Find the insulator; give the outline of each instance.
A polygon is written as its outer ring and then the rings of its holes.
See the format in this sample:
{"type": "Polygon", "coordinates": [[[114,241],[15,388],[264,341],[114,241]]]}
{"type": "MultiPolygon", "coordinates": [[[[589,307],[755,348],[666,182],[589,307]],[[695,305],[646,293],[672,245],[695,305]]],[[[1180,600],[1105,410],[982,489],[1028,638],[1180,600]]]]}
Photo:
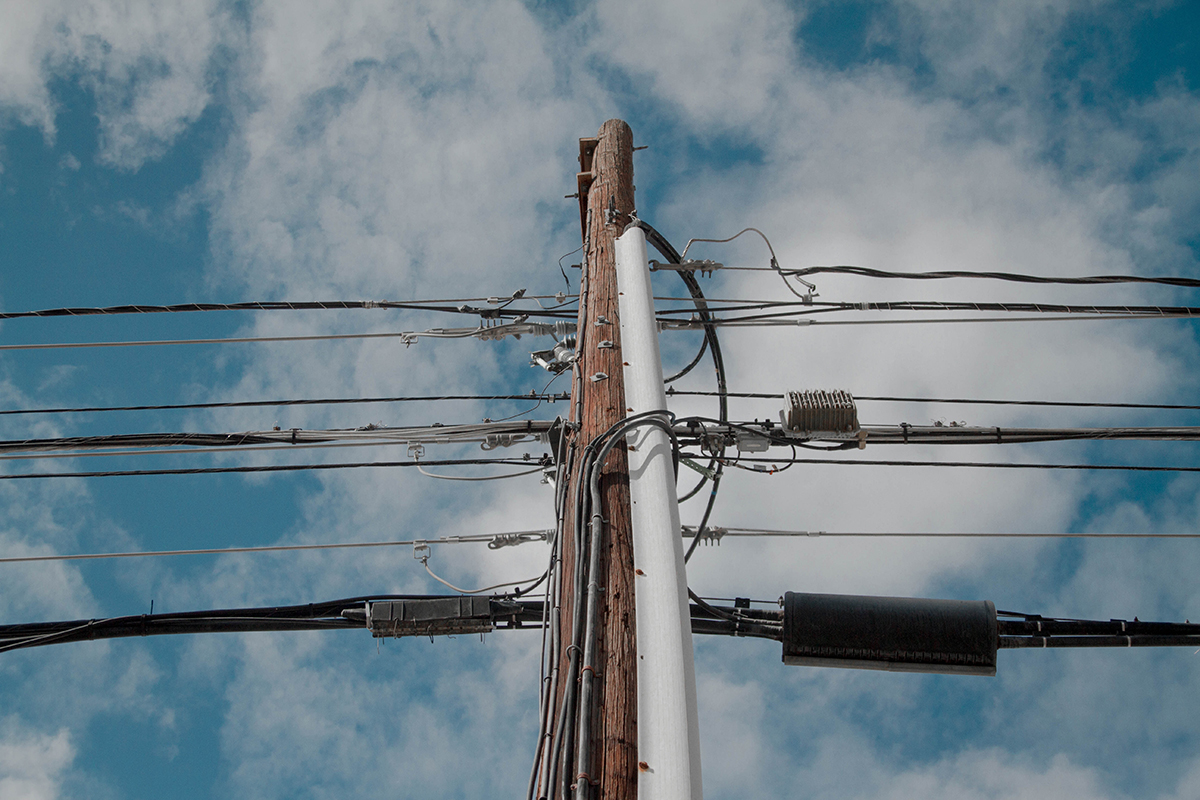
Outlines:
{"type": "Polygon", "coordinates": [[[800,392],[788,392],[786,396],[787,405],[782,414],[784,426],[792,433],[813,435],[822,434],[837,436],[853,436],[859,431],[859,425],[855,403],[850,393],[843,390],[808,390],[800,392]]]}

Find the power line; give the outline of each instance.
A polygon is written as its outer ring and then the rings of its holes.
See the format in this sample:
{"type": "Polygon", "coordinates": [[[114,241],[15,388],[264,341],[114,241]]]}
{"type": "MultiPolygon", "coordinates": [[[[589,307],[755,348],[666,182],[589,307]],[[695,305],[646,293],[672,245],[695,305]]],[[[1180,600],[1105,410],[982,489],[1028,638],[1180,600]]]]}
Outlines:
{"type": "MultiPolygon", "coordinates": [[[[1191,314],[1123,314],[1101,315],[1069,315],[1063,316],[1046,314],[1035,316],[888,319],[842,320],[813,319],[809,317],[771,318],[723,319],[717,318],[706,324],[724,327],[797,327],[820,326],[865,326],[898,325],[1008,323],[1027,322],[1091,322],[1109,320],[1164,320],[1195,317],[1191,314]]],[[[689,320],[660,320],[663,330],[692,330],[701,327],[700,323],[689,320]]]]}
{"type": "Polygon", "coordinates": [[[516,320],[511,322],[480,326],[473,328],[435,328],[419,331],[337,334],[321,334],[274,336],[207,338],[187,339],[92,342],[14,344],[0,345],[0,351],[124,347],[143,346],[310,341],[388,338],[395,338],[410,346],[422,338],[449,339],[477,338],[481,340],[499,340],[507,336],[534,335],[565,335],[574,331],[574,323],[563,321],[553,324],[524,321],[528,315],[522,315],[516,320]]]}
{"type": "MultiPolygon", "coordinates": [[[[1083,305],[1021,302],[882,301],[829,304],[814,304],[813,308],[766,314],[717,318],[714,322],[725,325],[768,321],[842,311],[907,311],[916,312],[939,311],[967,311],[1001,313],[1080,315],[1107,317],[1189,318],[1200,316],[1200,307],[1143,305],[1083,305]]],[[[805,324],[830,324],[814,322],[805,324]]]]}
{"type": "MultiPolygon", "coordinates": [[[[812,464],[850,466],[950,467],[959,468],[975,468],[1106,471],[1179,472],[1200,472],[1200,467],[1178,466],[1081,464],[1064,464],[996,462],[934,461],[807,458],[771,458],[741,456],[723,460],[770,464],[812,464]]],[[[703,454],[684,452],[683,457],[704,458],[703,454]]]]}
{"type": "Polygon", "coordinates": [[[408,546],[419,544],[453,544],[488,543],[491,549],[533,541],[545,541],[553,534],[553,530],[531,530],[496,534],[477,534],[425,539],[290,545],[281,545],[149,551],[136,551],[111,553],[61,554],[36,556],[0,557],[0,563],[18,563],[41,562],[195,555],[218,555],[244,553],[280,552],[408,546]]]}
{"type": "MultiPolygon", "coordinates": [[[[952,270],[917,272],[889,271],[851,265],[817,266],[794,269],[780,269],[776,264],[768,267],[746,266],[732,266],[710,261],[676,264],[655,264],[654,268],[661,270],[670,270],[711,272],[716,270],[777,272],[789,277],[799,277],[822,274],[837,274],[886,279],[929,280],[954,279],[986,279],[1035,284],[1083,285],[1123,284],[1127,283],[1167,285],[1190,288],[1200,288],[1200,280],[1189,278],[1166,276],[1161,277],[1122,275],[1107,275],[1072,277],[1054,276],[1038,276],[1027,274],[1003,272],[952,270]]],[[[694,241],[728,241],[722,240],[695,239],[694,241]]]]}
{"type": "MultiPolygon", "coordinates": [[[[1200,405],[1100,402],[1048,401],[1034,400],[984,399],[860,395],[854,394],[854,401],[863,401],[960,404],[1037,406],[1050,407],[1117,408],[1167,410],[1200,410],[1200,405]]],[[[731,398],[754,399],[782,399],[785,393],[727,392],[726,396],[731,398]]],[[[668,396],[715,396],[716,392],[694,391],[686,391],[667,389],[668,396]]]]}
{"type": "Polygon", "coordinates": [[[150,470],[95,471],[77,472],[0,474],[0,480],[11,480],[57,478],[83,478],[108,477],[183,475],[315,471],[366,468],[387,468],[396,467],[497,465],[528,467],[532,460],[508,458],[504,459],[465,459],[406,461],[352,462],[328,464],[275,465],[205,468],[189,468],[150,470]]]}
{"type": "Polygon", "coordinates": [[[539,420],[489,421],[479,423],[406,427],[392,427],[373,425],[351,429],[307,430],[298,428],[232,433],[140,433],[0,441],[0,453],[48,451],[97,450],[118,447],[156,448],[177,446],[196,447],[190,452],[211,451],[231,451],[241,447],[280,444],[289,447],[347,441],[359,444],[373,444],[377,442],[419,444],[480,443],[486,449],[536,441],[545,435],[553,423],[539,420]]]}
{"type": "Polygon", "coordinates": [[[785,274],[793,276],[804,276],[822,274],[845,274],[872,278],[917,280],[966,279],[985,279],[1038,284],[1084,285],[1137,283],[1166,285],[1200,289],[1200,280],[1180,277],[1150,277],[1127,275],[1103,275],[1078,277],[1044,276],[1004,272],[949,270],[945,271],[913,272],[888,271],[856,266],[839,265],[835,266],[816,266],[793,270],[784,270],[785,274]]]}
{"type": "Polygon", "coordinates": [[[569,392],[553,394],[531,392],[526,394],[466,395],[387,396],[359,398],[283,399],[269,400],[184,403],[174,404],[41,408],[0,410],[0,415],[14,415],[80,413],[122,411],[173,410],[255,407],[278,407],[293,406],[416,402],[520,400],[543,400],[550,403],[569,400],[569,392]]]}
{"type": "MultiPolygon", "coordinates": [[[[1043,539],[1074,538],[1105,539],[1200,539],[1200,533],[1097,533],[1093,532],[1071,533],[982,532],[883,532],[786,530],[713,526],[705,533],[705,540],[717,542],[726,537],[741,538],[745,537],[816,538],[980,538],[1043,539]]],[[[684,525],[684,534],[695,529],[684,525]]]]}
{"type": "MultiPolygon", "coordinates": [[[[0,563],[22,563],[204,555],[215,555],[412,546],[418,544],[470,544],[487,543],[491,549],[534,541],[546,541],[556,532],[552,529],[490,534],[479,534],[423,539],[213,548],[105,553],[61,554],[32,556],[0,557],[0,563]]],[[[1109,539],[1199,539],[1200,533],[1094,533],[936,532],[868,532],[804,530],[788,530],[711,526],[706,531],[701,543],[718,542],[725,538],[981,538],[1044,539],[1076,538],[1109,539]]],[[[680,533],[685,537],[694,536],[696,527],[683,525],[680,533]]]]}
{"type": "Polygon", "coordinates": [[[103,307],[66,307],[16,312],[0,312],[0,320],[27,318],[70,317],[88,316],[226,311],[273,311],[382,309],[435,311],[449,313],[477,313],[479,309],[463,309],[460,304],[476,302],[505,306],[517,299],[535,300],[552,299],[562,303],[569,295],[547,295],[527,296],[522,292],[509,297],[488,297],[403,301],[252,301],[232,303],[190,303],[163,305],[149,304],[131,304],[103,307]]]}

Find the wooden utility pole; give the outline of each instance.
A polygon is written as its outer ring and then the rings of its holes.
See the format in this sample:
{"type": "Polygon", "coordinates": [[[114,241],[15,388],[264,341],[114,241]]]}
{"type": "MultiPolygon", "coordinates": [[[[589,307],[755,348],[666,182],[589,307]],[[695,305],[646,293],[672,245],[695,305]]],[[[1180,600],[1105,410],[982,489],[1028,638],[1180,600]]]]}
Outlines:
{"type": "MultiPolygon", "coordinates": [[[[581,483],[580,456],[587,445],[626,416],[613,240],[621,235],[634,210],[632,131],[623,120],[609,120],[603,124],[596,139],[580,139],[580,171],[577,178],[585,248],[581,281],[577,339],[577,382],[573,388],[572,419],[577,425],[569,501],[589,488],[581,483]]],[[[593,670],[596,678],[592,706],[590,776],[572,775],[572,784],[585,779],[595,787],[589,796],[614,800],[632,799],[637,797],[638,763],[637,745],[636,640],[634,597],[634,571],[626,446],[619,442],[605,461],[600,480],[603,520],[600,563],[596,579],[600,586],[599,635],[593,664],[583,663],[583,671],[593,670]]],[[[562,565],[563,574],[570,577],[581,554],[574,552],[573,514],[567,514],[562,565]]],[[[570,642],[572,611],[585,598],[564,593],[561,638],[570,642]]],[[[564,764],[560,769],[575,770],[574,765],[564,764]]]]}

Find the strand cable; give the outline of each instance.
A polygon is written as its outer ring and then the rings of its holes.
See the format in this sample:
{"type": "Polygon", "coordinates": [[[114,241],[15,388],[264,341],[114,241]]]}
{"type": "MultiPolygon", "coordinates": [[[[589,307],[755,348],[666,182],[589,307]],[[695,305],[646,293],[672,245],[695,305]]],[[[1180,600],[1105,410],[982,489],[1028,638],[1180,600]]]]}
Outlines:
{"type": "MultiPolygon", "coordinates": [[[[961,404],[1031,406],[1088,408],[1113,408],[1171,410],[1200,410],[1200,405],[1105,402],[1048,401],[1038,400],[983,399],[866,395],[853,394],[855,401],[961,404]]],[[[754,399],[782,399],[787,392],[727,392],[726,396],[731,398],[754,399]]],[[[677,390],[672,387],[667,389],[668,396],[716,396],[716,392],[686,390],[677,390]]]]}
{"type": "Polygon", "coordinates": [[[124,411],[174,410],[258,407],[269,407],[416,402],[531,400],[543,400],[550,403],[570,400],[568,392],[541,394],[532,391],[527,394],[385,396],[358,398],[281,399],[272,400],[226,401],[145,405],[30,408],[24,409],[0,409],[0,415],[61,414],[124,411]]]}

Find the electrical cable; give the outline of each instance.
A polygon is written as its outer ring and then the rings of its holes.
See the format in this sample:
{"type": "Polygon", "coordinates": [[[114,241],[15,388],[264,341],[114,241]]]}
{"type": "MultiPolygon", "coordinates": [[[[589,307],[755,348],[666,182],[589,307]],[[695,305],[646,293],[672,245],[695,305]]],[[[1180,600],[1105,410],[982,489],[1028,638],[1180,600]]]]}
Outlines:
{"type": "MultiPolygon", "coordinates": [[[[789,530],[715,526],[706,533],[705,542],[718,542],[727,537],[737,538],[748,537],[777,538],[971,538],[988,539],[999,538],[1022,539],[1063,539],[1076,538],[1099,539],[1200,539],[1200,533],[1097,533],[1093,532],[1067,533],[985,532],[888,532],[789,530]]],[[[692,529],[685,525],[681,535],[687,536],[692,529]]]]}
{"type": "Polygon", "coordinates": [[[531,530],[507,533],[489,534],[476,534],[428,539],[283,545],[190,549],[158,551],[139,551],[108,553],[63,554],[30,556],[0,557],[0,563],[20,563],[43,562],[196,555],[215,555],[257,553],[410,546],[417,544],[454,544],[487,543],[491,549],[534,541],[546,541],[553,532],[545,530],[531,530]]]}
{"type": "Polygon", "coordinates": [[[770,268],[779,275],[789,290],[798,297],[811,300],[816,287],[798,277],[795,278],[809,289],[809,293],[805,295],[796,291],[787,280],[788,275],[795,277],[794,272],[780,269],[774,250],[765,234],[756,228],[749,227],[740,231],[733,236],[725,239],[711,239],[695,238],[690,240],[685,246],[683,253],[678,261],[672,262],[677,264],[681,263],[691,245],[695,242],[701,242],[724,243],[732,241],[747,232],[757,233],[765,242],[771,255],[770,268]]]}
{"type": "MultiPolygon", "coordinates": [[[[810,464],[852,466],[880,466],[968,468],[1027,469],[1054,470],[1161,472],[1180,473],[1200,472],[1200,467],[1184,466],[1040,463],[989,462],[886,460],[798,458],[790,460],[796,464],[810,464]]],[[[730,460],[765,463],[779,463],[782,459],[739,456],[730,460]]],[[[693,454],[683,453],[685,457],[693,454]]]]}
{"type": "Polygon", "coordinates": [[[544,470],[544,466],[539,466],[532,469],[507,474],[490,476],[454,476],[442,475],[431,473],[425,470],[418,464],[417,469],[423,476],[442,480],[476,482],[502,480],[535,474],[536,473],[541,474],[544,470]]]}
{"type": "Polygon", "coordinates": [[[568,294],[571,291],[569,278],[562,265],[562,261],[569,256],[583,249],[583,244],[581,246],[570,252],[565,254],[558,259],[558,266],[565,282],[568,294]]]}
{"type": "Polygon", "coordinates": [[[43,473],[20,473],[0,474],[0,481],[7,480],[62,478],[85,478],[178,475],[224,474],[339,470],[341,469],[437,466],[495,465],[520,466],[528,465],[529,461],[515,458],[493,459],[452,459],[448,460],[414,461],[347,462],[328,464],[275,465],[147,470],[94,471],[43,473]]]}
{"type": "Polygon", "coordinates": [[[528,583],[533,583],[529,588],[523,591],[517,590],[515,594],[522,594],[534,588],[544,580],[547,572],[538,577],[516,581],[508,581],[494,585],[472,590],[462,589],[450,583],[434,573],[428,564],[429,556],[425,555],[420,560],[428,574],[440,583],[458,593],[466,595],[477,594],[508,586],[517,586],[528,583]]]}
{"type": "MultiPolygon", "coordinates": [[[[1200,405],[1189,405],[1105,402],[1043,401],[1035,400],[980,399],[866,395],[853,394],[854,400],[859,401],[960,404],[1032,406],[1055,407],[1147,409],[1158,410],[1200,410],[1200,405]]],[[[732,398],[759,399],[782,399],[786,392],[764,393],[740,392],[727,392],[726,396],[732,398]]],[[[666,392],[668,396],[716,396],[715,392],[680,390],[668,388],[666,392]]]]}
{"type": "MultiPolygon", "coordinates": [[[[806,317],[815,314],[845,311],[875,311],[884,312],[970,311],[994,313],[1007,313],[1081,315],[1098,318],[1191,318],[1200,316],[1200,307],[1139,305],[1081,305],[1017,302],[883,301],[871,301],[855,303],[822,304],[818,307],[767,314],[714,318],[713,325],[745,325],[749,323],[759,324],[789,320],[794,324],[835,324],[829,321],[811,320],[796,321],[795,317],[806,317]]],[[[683,321],[665,320],[672,327],[695,327],[696,323],[683,321]]]]}
{"type": "Polygon", "coordinates": [[[908,272],[888,271],[856,266],[841,265],[837,266],[814,266],[785,272],[795,277],[822,274],[844,274],[865,277],[889,279],[934,280],[958,278],[977,279],[988,279],[1022,283],[1043,284],[1078,285],[1134,283],[1166,285],[1200,289],[1200,280],[1180,277],[1148,277],[1128,275],[1104,275],[1077,277],[1055,277],[1003,272],[951,270],[924,272],[908,272]]]}
{"type": "Polygon", "coordinates": [[[368,446],[387,444],[432,444],[479,443],[484,450],[538,441],[546,435],[552,423],[540,420],[526,420],[519,422],[488,420],[482,423],[404,427],[392,427],[374,424],[352,429],[307,430],[298,428],[232,433],[158,433],[120,434],[16,440],[0,440],[0,459],[72,457],[91,455],[167,454],[225,452],[256,452],[265,450],[368,446]],[[112,449],[121,448],[175,448],[179,449],[127,450],[112,449]]]}
{"type": "MultiPolygon", "coordinates": [[[[104,307],[69,307],[17,312],[0,312],[0,320],[58,317],[224,311],[271,311],[380,309],[434,311],[448,313],[476,313],[478,309],[463,310],[462,304],[474,302],[497,304],[505,302],[493,297],[473,297],[469,298],[406,301],[255,301],[232,303],[190,303],[163,305],[149,304],[132,304],[104,307]]],[[[526,296],[522,292],[506,302],[518,299],[558,299],[555,295],[526,296]]]]}
{"type": "MultiPolygon", "coordinates": [[[[702,291],[693,273],[680,271],[679,275],[693,299],[700,322],[703,327],[716,374],[719,406],[719,419],[723,422],[728,419],[728,410],[726,374],[717,334],[702,291]]],[[[648,223],[636,219],[633,224],[639,225],[646,234],[647,240],[669,263],[680,264],[682,257],[661,234],[648,223]]],[[[724,464],[717,458],[712,458],[709,466],[712,476],[712,486],[703,518],[707,520],[714,505],[723,472],[724,464]]],[[[701,490],[708,479],[706,474],[695,488],[680,498],[679,503],[689,499],[701,490]]],[[[716,455],[724,455],[723,444],[716,455]]],[[[688,549],[688,558],[694,550],[694,545],[688,549]]]]}
{"type": "MultiPolygon", "coordinates": [[[[1049,314],[1032,316],[933,318],[901,319],[815,319],[799,316],[799,311],[789,319],[772,319],[756,318],[748,321],[714,318],[710,324],[719,327],[799,327],[822,326],[873,326],[896,325],[962,324],[1073,322],[1167,320],[1191,318],[1195,315],[1189,314],[1154,314],[1072,315],[1060,316],[1049,314]]],[[[699,325],[691,321],[660,321],[661,330],[693,330],[699,325]]]]}
{"type": "Polygon", "coordinates": [[[390,396],[359,398],[285,399],[275,400],[208,402],[148,405],[69,407],[0,410],[0,416],[13,415],[83,413],[121,411],[172,410],[256,407],[265,407],[414,402],[470,401],[521,400],[545,400],[551,403],[570,400],[569,393],[538,395],[532,391],[528,394],[463,395],[390,396]]]}
{"type": "MultiPolygon", "coordinates": [[[[541,406],[544,398],[548,396],[546,393],[550,386],[562,376],[563,372],[559,372],[554,375],[544,386],[540,393],[536,395],[531,395],[529,399],[536,397],[536,402],[534,406],[524,411],[505,417],[493,420],[495,422],[502,422],[511,420],[531,414],[541,406]]],[[[568,397],[565,393],[563,397],[568,397]]]]}
{"type": "Polygon", "coordinates": [[[704,336],[701,347],[693,359],[680,371],[671,376],[664,379],[664,384],[669,384],[687,375],[701,360],[707,350],[708,344],[708,338],[704,336]]]}

